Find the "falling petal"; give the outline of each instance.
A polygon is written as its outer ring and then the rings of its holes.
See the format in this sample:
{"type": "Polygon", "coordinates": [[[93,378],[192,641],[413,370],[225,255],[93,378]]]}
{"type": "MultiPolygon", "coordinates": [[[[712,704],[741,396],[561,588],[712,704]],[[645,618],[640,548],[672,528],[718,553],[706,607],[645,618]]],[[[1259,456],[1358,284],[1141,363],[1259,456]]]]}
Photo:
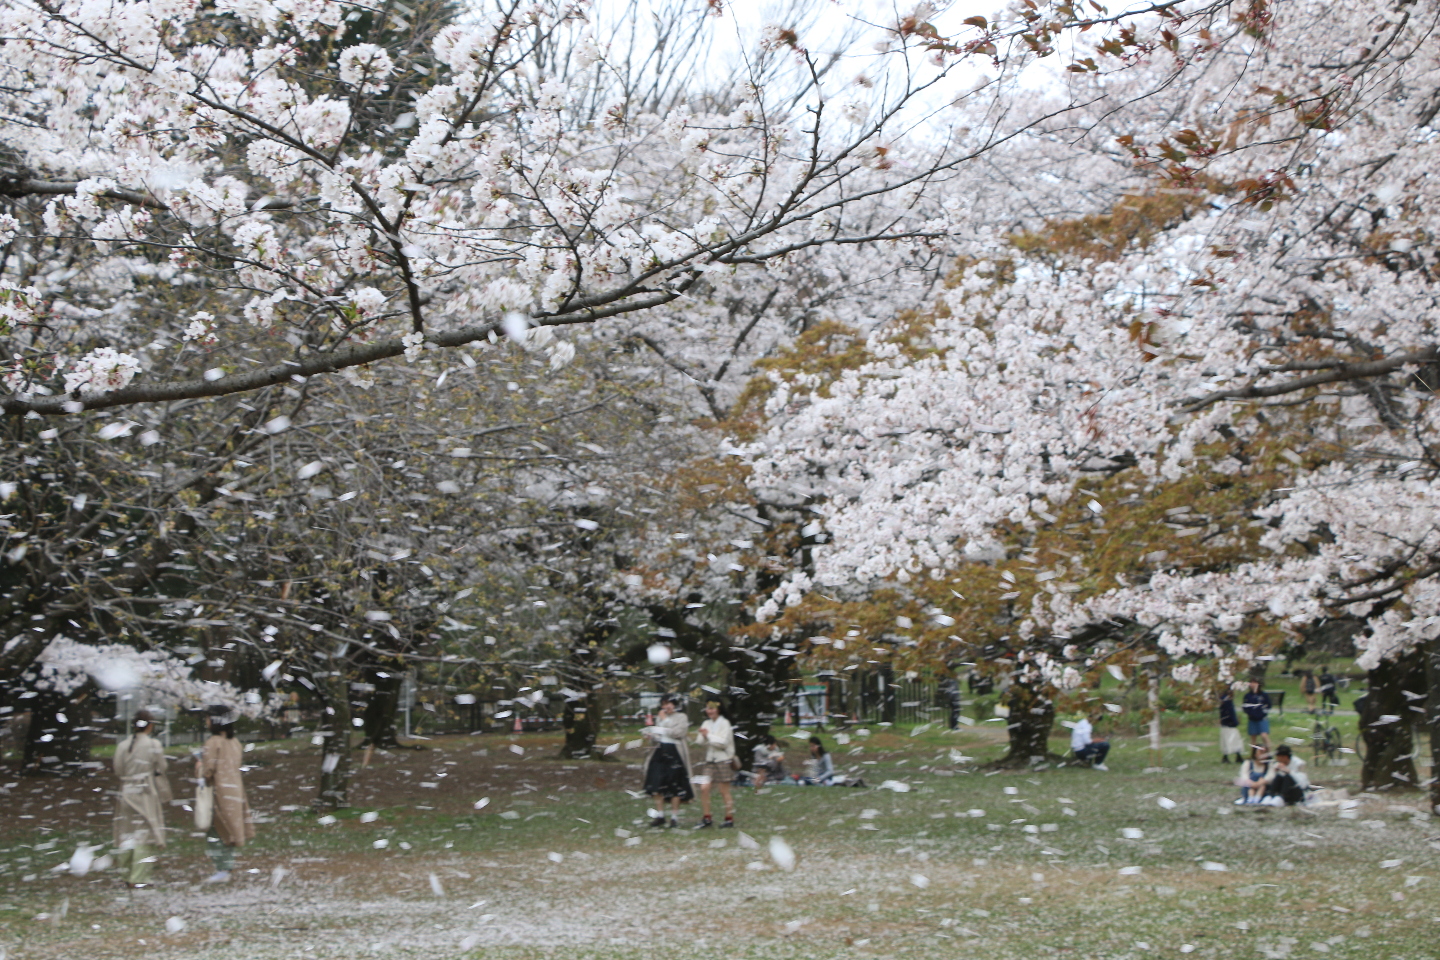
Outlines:
{"type": "Polygon", "coordinates": [[[789,872],[795,870],[796,856],[792,846],[779,836],[772,836],[769,841],[769,853],[771,858],[782,871],[789,872]]]}

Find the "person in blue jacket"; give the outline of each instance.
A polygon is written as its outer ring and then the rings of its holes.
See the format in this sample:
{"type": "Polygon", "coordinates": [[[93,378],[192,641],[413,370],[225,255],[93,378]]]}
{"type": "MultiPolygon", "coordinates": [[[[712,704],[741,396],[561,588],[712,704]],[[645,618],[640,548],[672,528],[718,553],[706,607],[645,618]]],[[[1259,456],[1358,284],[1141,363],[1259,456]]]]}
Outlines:
{"type": "Polygon", "coordinates": [[[1261,688],[1261,680],[1251,678],[1249,691],[1244,697],[1242,708],[1248,719],[1247,732],[1253,744],[1258,737],[1268,752],[1270,748],[1270,729],[1268,717],[1272,704],[1271,698],[1261,688]]]}

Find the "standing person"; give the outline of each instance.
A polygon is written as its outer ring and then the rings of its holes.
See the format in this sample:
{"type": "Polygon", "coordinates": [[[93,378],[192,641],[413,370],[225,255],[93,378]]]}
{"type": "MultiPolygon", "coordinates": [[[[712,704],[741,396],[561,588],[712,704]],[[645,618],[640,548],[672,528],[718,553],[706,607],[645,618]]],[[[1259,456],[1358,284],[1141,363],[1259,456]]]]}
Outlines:
{"type": "Polygon", "coordinates": [[[1340,704],[1338,696],[1338,681],[1331,671],[1329,665],[1324,665],[1321,669],[1319,683],[1322,705],[1327,708],[1332,707],[1338,708],[1340,704]]]}
{"type": "Polygon", "coordinates": [[[1229,763],[1232,754],[1237,764],[1243,763],[1243,741],[1239,730],[1238,717],[1233,697],[1232,687],[1227,684],[1221,688],[1219,707],[1220,729],[1220,744],[1222,752],[1222,763],[1229,763]]]}
{"type": "Polygon", "coordinates": [[[1261,689],[1261,680],[1252,678],[1249,682],[1249,691],[1245,695],[1242,708],[1247,717],[1247,733],[1252,742],[1258,737],[1265,746],[1267,754],[1271,746],[1270,737],[1270,728],[1268,717],[1272,704],[1270,697],[1261,689]]]}
{"type": "Polygon", "coordinates": [[[803,785],[815,785],[828,786],[833,784],[835,774],[833,760],[824,747],[822,742],[818,736],[812,736],[809,740],[809,750],[810,756],[806,763],[806,773],[798,782],[803,785]]]}
{"type": "Polygon", "coordinates": [[[116,800],[114,819],[114,843],[117,851],[116,862],[124,870],[127,888],[147,887],[158,853],[165,847],[163,804],[168,801],[170,792],[166,773],[168,761],[159,742],[150,736],[153,726],[153,714],[142,708],[134,714],[132,735],[117,744],[113,765],[114,771],[121,784],[116,800]]]}
{"type": "Polygon", "coordinates": [[[779,783],[784,783],[784,755],[773,735],[766,734],[755,748],[753,756],[754,786],[757,792],[764,786],[768,778],[772,777],[779,783]]]}
{"type": "Polygon", "coordinates": [[[707,702],[704,709],[706,717],[698,730],[696,743],[705,747],[704,758],[693,781],[700,789],[702,819],[696,830],[714,826],[711,811],[711,787],[718,784],[725,809],[723,828],[734,828],[734,804],[732,785],[736,763],[736,751],[732,725],[719,701],[712,700],[707,702]]]}
{"type": "Polygon", "coordinates": [[[651,822],[651,827],[664,827],[666,823],[664,813],[666,799],[671,803],[670,828],[678,827],[678,815],[680,804],[691,800],[694,796],[691,784],[691,766],[686,740],[688,732],[688,718],[679,709],[679,698],[668,694],[662,701],[654,725],[644,728],[641,734],[651,741],[651,748],[645,760],[643,774],[644,792],[654,800],[655,815],[651,822]]]}
{"type": "Polygon", "coordinates": [[[1315,714],[1317,706],[1317,697],[1320,685],[1313,671],[1309,669],[1301,671],[1300,683],[1301,691],[1306,703],[1308,713],[1315,714]]]}
{"type": "Polygon", "coordinates": [[[212,705],[208,710],[211,735],[205,742],[202,755],[198,763],[196,776],[210,784],[214,791],[214,812],[211,826],[207,834],[206,850],[216,870],[205,883],[228,882],[234,863],[235,851],[255,836],[245,793],[241,771],[243,752],[242,743],[234,736],[234,725],[238,717],[231,709],[221,705],[212,705]]]}
{"type": "MultiPolygon", "coordinates": [[[[1076,757],[1083,762],[1089,761],[1092,769],[1103,771],[1109,771],[1104,762],[1110,748],[1108,741],[1094,739],[1092,717],[1083,715],[1072,726],[1071,747],[1076,757]]],[[[1096,714],[1093,719],[1098,721],[1100,717],[1096,714]]]]}

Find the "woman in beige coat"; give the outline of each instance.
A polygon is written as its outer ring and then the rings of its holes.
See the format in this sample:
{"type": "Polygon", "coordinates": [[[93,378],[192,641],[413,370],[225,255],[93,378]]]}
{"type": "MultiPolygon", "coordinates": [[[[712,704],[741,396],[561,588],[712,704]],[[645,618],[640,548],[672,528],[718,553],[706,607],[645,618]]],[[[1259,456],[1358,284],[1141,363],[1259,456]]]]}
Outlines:
{"type": "Polygon", "coordinates": [[[228,881],[234,865],[235,851],[255,835],[245,794],[241,771],[243,752],[242,744],[234,735],[235,712],[221,705],[209,707],[211,736],[207,739],[197,769],[197,776],[211,785],[214,791],[214,809],[212,822],[207,838],[206,852],[214,864],[216,872],[205,881],[211,883],[228,881]]]}
{"type": "Polygon", "coordinates": [[[113,766],[122,786],[116,797],[114,821],[114,840],[117,864],[124,870],[127,888],[147,886],[159,851],[165,847],[164,806],[170,794],[166,771],[168,761],[159,742],[149,735],[153,726],[153,716],[142,708],[133,717],[133,733],[117,745],[113,766]]]}
{"type": "Polygon", "coordinates": [[[679,804],[689,802],[694,796],[691,784],[691,766],[686,740],[688,729],[688,717],[679,708],[679,697],[667,694],[662,700],[659,714],[654,725],[643,729],[642,734],[652,745],[646,757],[643,770],[644,792],[652,798],[655,805],[651,823],[652,827],[664,827],[666,823],[664,815],[666,800],[671,802],[670,828],[678,827],[679,804]]]}

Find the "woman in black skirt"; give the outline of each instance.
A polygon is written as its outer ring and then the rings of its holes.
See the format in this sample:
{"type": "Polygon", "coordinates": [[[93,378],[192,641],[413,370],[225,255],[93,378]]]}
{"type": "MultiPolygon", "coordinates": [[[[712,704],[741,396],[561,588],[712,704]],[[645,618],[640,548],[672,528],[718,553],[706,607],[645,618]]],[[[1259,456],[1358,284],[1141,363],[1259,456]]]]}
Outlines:
{"type": "Polygon", "coordinates": [[[662,701],[659,715],[654,726],[646,727],[641,733],[651,741],[651,748],[646,758],[644,768],[644,792],[652,798],[655,805],[655,814],[651,822],[651,827],[663,827],[666,823],[664,815],[665,801],[669,799],[671,806],[670,827],[678,827],[679,804],[693,800],[690,762],[686,740],[688,729],[688,718],[679,709],[679,698],[668,694],[662,701]]]}

